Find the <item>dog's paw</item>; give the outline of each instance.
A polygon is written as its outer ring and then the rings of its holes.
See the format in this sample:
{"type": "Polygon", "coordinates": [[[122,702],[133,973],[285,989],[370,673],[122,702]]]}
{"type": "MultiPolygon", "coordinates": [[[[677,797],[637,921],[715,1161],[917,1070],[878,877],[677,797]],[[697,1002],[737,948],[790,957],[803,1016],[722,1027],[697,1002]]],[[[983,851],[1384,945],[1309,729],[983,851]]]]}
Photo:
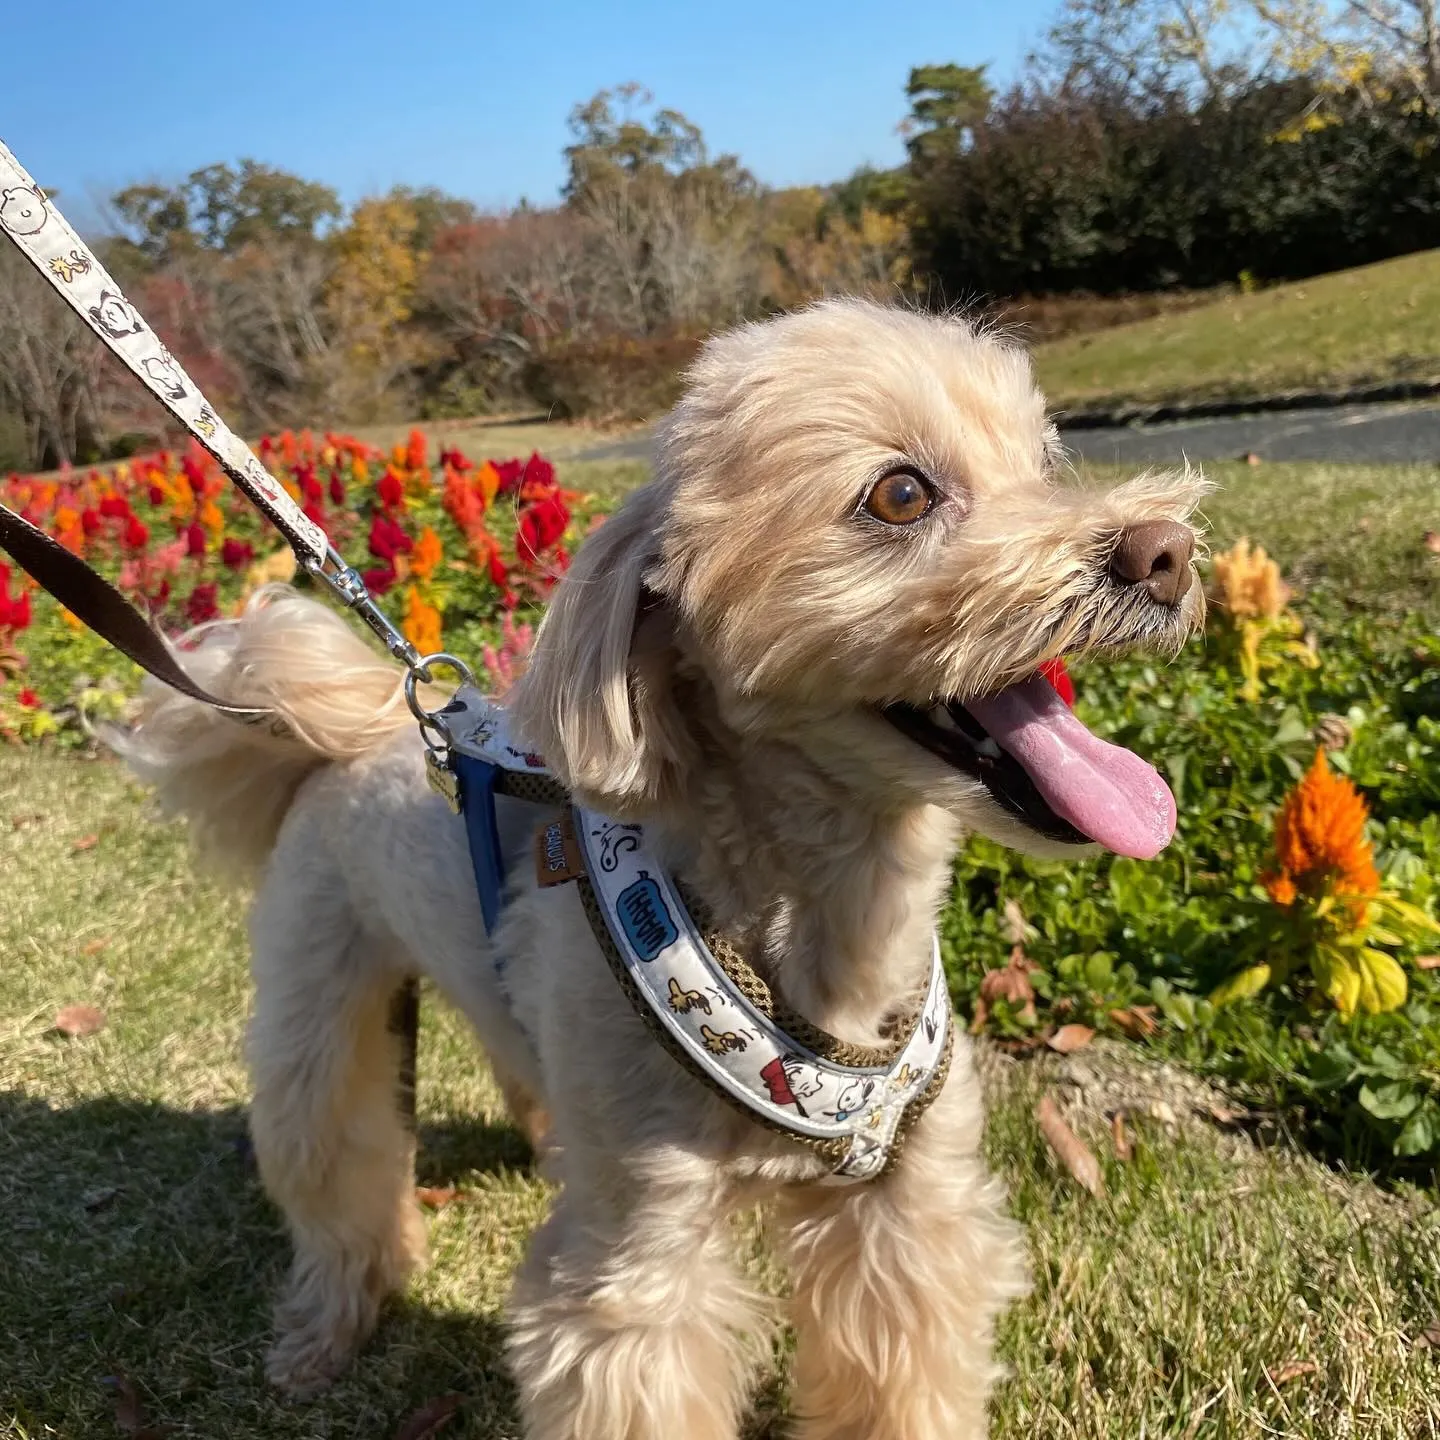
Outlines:
{"type": "Polygon", "coordinates": [[[329,1388],[351,1363],[354,1348],[336,1345],[333,1339],[304,1330],[296,1330],[282,1336],[269,1351],[265,1362],[266,1378],[273,1387],[296,1399],[313,1398],[329,1388]]]}

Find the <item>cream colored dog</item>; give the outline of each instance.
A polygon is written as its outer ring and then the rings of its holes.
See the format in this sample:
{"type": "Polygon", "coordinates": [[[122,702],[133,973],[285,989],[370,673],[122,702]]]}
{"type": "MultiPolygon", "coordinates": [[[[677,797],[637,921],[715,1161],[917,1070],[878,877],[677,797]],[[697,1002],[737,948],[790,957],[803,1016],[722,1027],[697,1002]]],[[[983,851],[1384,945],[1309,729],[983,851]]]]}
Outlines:
{"type": "MultiPolygon", "coordinates": [[[[956,844],[970,830],[1045,856],[1078,854],[1093,841],[1142,858],[1158,852],[1174,828],[1174,802],[1150,766],[1089,734],[1035,671],[1048,658],[1142,646],[1173,653],[1201,619],[1201,587],[1190,583],[1198,476],[1146,476],[1101,494],[1061,482],[1058,443],[1021,349],[962,321],[837,301],[719,337],[707,345],[660,437],[657,475],[588,541],[558,589],[528,670],[509,700],[520,729],[586,805],[645,823],[657,855],[696,892],[790,1007],[840,1038],[873,1046],[922,982],[956,844]]],[[[995,1316],[1024,1286],[1021,1238],[980,1158],[981,1098],[963,1037],[947,1082],[887,1178],[854,1188],[821,1187],[818,1158],[729,1108],[652,1041],[596,948],[573,885],[537,890],[533,864],[518,863],[496,947],[506,959],[502,992],[481,921],[462,824],[424,784],[421,745],[398,694],[398,678],[330,609],[277,590],[203,634],[189,661],[203,683],[244,703],[273,706],[301,738],[276,739],[161,690],[119,748],[230,869],[247,862],[262,876],[254,906],[253,1133],[262,1174],[293,1235],[294,1261],[268,1366],[274,1383],[303,1394],[343,1370],[425,1249],[412,1186],[412,1143],[398,1116],[387,1002],[403,976],[427,975],[469,1016],[521,1121],[548,1126],[559,1195],[513,1288],[508,1348],[530,1440],[734,1440],[765,1331],[765,1308],[729,1255],[728,1216],[764,1199],[793,1282],[795,1433],[807,1440],[971,1440],[985,1433],[995,1316]]],[[[542,812],[505,801],[506,845],[525,851],[542,812]]]]}

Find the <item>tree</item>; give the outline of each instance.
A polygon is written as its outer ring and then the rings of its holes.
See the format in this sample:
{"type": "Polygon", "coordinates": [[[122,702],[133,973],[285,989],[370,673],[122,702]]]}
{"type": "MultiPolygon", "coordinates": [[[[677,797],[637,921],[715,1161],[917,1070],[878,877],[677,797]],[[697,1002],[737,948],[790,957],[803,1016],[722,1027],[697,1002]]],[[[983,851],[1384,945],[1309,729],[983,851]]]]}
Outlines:
{"type": "Polygon", "coordinates": [[[911,104],[910,114],[901,126],[912,166],[922,168],[926,164],[956,153],[969,145],[975,128],[984,121],[993,100],[993,90],[986,77],[987,66],[968,67],[951,63],[919,66],[911,69],[905,93],[911,104]]]}
{"type": "Polygon", "coordinates": [[[1042,77],[1051,85],[1063,85],[1089,93],[1113,93],[1152,103],[1180,93],[1196,104],[1207,99],[1223,99],[1245,87],[1258,73],[1256,49],[1239,9],[1247,0],[1094,0],[1065,0],[1047,36],[1048,49],[1035,59],[1042,77]]]}

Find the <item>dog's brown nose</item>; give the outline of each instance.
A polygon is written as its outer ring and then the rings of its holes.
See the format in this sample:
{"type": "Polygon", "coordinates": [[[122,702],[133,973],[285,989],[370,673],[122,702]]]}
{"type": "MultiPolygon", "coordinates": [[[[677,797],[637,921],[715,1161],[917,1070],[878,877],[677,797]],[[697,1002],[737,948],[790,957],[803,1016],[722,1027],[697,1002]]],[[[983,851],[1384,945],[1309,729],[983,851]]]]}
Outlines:
{"type": "Polygon", "coordinates": [[[1166,605],[1176,605],[1186,593],[1192,581],[1191,559],[1194,547],[1194,534],[1188,526],[1176,522],[1156,520],[1122,530],[1110,564],[1111,574],[1124,584],[1142,584],[1153,598],[1166,605]]]}

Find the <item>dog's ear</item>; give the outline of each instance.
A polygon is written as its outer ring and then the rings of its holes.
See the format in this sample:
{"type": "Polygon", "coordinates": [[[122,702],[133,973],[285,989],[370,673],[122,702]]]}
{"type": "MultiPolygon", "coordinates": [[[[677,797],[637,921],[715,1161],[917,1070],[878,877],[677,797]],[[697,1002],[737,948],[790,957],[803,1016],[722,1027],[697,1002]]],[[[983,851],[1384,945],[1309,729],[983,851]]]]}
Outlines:
{"type": "Polygon", "coordinates": [[[506,701],[520,736],[545,756],[547,763],[577,796],[595,808],[617,817],[641,815],[665,797],[689,748],[683,720],[673,692],[676,652],[672,611],[644,588],[644,573],[656,557],[667,493],[654,483],[637,492],[582,545],[574,563],[559,585],[538,633],[529,665],[506,701]]]}

